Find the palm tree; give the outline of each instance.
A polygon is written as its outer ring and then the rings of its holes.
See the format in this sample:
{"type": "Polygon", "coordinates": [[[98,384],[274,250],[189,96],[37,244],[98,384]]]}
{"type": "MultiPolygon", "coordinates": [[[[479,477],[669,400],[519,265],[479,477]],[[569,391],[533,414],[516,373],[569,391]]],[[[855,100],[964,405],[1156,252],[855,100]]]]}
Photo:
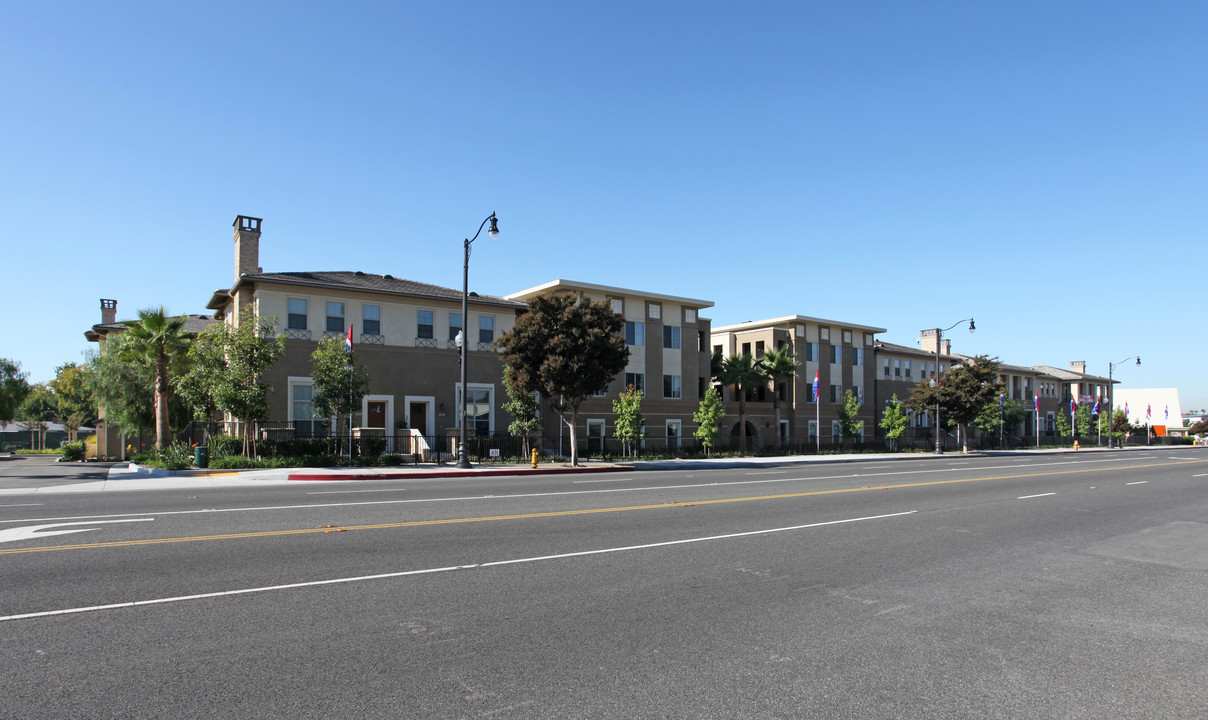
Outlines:
{"type": "Polygon", "coordinates": [[[773,396],[773,401],[775,410],[777,447],[779,450],[782,440],[780,429],[781,418],[780,409],[779,390],[795,377],[800,364],[792,354],[788,345],[784,345],[776,350],[765,354],[761,360],[764,366],[766,375],[775,384],[773,396]]]}
{"type": "Polygon", "coordinates": [[[741,445],[741,451],[746,452],[747,446],[746,409],[745,394],[748,390],[767,384],[768,378],[762,361],[757,361],[748,354],[742,355],[732,355],[722,361],[722,366],[719,379],[725,384],[734,386],[739,406],[739,418],[741,445]]]}
{"type": "Polygon", "coordinates": [[[169,366],[187,352],[190,338],[184,333],[185,317],[167,317],[162,306],[157,309],[153,308],[138,311],[138,321],[124,321],[128,328],[127,335],[130,341],[125,347],[121,359],[126,362],[142,361],[152,365],[155,371],[154,398],[156,433],[156,447],[161,449],[167,446],[170,436],[168,400],[169,388],[169,366]]]}

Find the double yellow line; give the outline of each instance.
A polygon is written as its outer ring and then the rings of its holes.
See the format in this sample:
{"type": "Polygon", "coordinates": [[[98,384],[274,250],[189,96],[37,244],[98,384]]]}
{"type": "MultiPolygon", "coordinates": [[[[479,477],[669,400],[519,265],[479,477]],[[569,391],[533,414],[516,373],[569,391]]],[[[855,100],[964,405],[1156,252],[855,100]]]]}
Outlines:
{"type": "MultiPolygon", "coordinates": [[[[1125,470],[1203,463],[1207,459],[1137,465],[1059,470],[1011,475],[996,475],[973,478],[938,480],[899,484],[742,497],[604,508],[416,521],[347,526],[341,526],[345,530],[370,530],[546,518],[607,513],[678,508],[701,505],[776,500],[883,490],[892,490],[999,480],[1125,470]]],[[[134,540],[24,548],[2,549],[0,555],[9,555],[42,552],[140,546],[173,543],[272,537],[333,532],[331,528],[325,527],[169,538],[134,540]]]]}

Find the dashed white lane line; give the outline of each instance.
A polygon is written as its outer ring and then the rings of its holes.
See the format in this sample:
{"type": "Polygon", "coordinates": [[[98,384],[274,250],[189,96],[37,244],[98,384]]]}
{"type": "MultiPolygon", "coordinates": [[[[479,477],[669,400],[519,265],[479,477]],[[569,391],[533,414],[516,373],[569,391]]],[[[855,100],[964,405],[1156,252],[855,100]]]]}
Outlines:
{"type": "Polygon", "coordinates": [[[40,506],[44,503],[23,503],[21,504],[10,504],[0,505],[0,508],[13,507],[27,507],[40,506]]]}
{"type": "Polygon", "coordinates": [[[1208,474],[1197,474],[1192,476],[1193,478],[1198,477],[1208,477],[1208,474]]]}
{"type": "Polygon", "coordinates": [[[1048,493],[1044,493],[1026,496],[1016,497],[1020,500],[1025,499],[1029,499],[1048,496],[1055,495],[1055,492],[1050,492],[1048,493]]]}
{"type": "Polygon", "coordinates": [[[792,526],[669,541],[640,545],[616,547],[541,556],[460,565],[313,581],[145,600],[0,616],[0,622],[114,609],[181,602],[211,598],[375,580],[531,563],[536,562],[651,549],[703,542],[747,537],[905,516],[918,512],[912,511],[828,521],[792,526]]]}
{"type": "Polygon", "coordinates": [[[1133,482],[1129,482],[1125,484],[1127,485],[1131,485],[1146,484],[1149,482],[1147,481],[1135,481],[1133,482]]]}

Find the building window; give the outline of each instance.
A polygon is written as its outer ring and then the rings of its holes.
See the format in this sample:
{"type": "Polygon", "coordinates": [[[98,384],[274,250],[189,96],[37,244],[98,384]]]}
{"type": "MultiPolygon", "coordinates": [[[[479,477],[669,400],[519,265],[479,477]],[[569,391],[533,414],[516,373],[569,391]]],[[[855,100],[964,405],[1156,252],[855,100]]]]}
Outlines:
{"type": "Polygon", "coordinates": [[[707,352],[707,340],[704,331],[698,331],[698,350],[701,352],[707,352]]]}
{"type": "Polygon", "coordinates": [[[479,321],[479,343],[492,343],[494,340],[494,316],[480,316],[479,321]]]}
{"type": "MultiPolygon", "coordinates": [[[[493,386],[487,385],[478,386],[470,384],[465,413],[467,420],[467,432],[472,431],[475,436],[489,436],[493,429],[493,386]]],[[[461,388],[459,382],[456,393],[459,406],[461,402],[461,388]]],[[[459,413],[455,427],[461,427],[461,417],[459,413]]]]}
{"type": "Polygon", "coordinates": [[[677,375],[663,375],[663,397],[670,399],[679,399],[682,397],[681,376],[677,375]]]}
{"type": "Polygon", "coordinates": [[[626,345],[639,347],[644,345],[644,323],[640,322],[626,321],[625,326],[625,339],[626,345]]]}
{"type": "Polygon", "coordinates": [[[334,332],[343,333],[345,329],[345,304],[342,302],[336,302],[328,301],[326,304],[326,332],[334,332]]]}
{"type": "Polygon", "coordinates": [[[287,328],[293,330],[307,330],[308,300],[300,298],[288,298],[288,309],[287,328]]]}
{"type": "Polygon", "coordinates": [[[883,367],[884,373],[883,373],[885,378],[891,378],[890,362],[890,358],[885,358],[883,367]]]}
{"type": "Polygon", "coordinates": [[[620,314],[624,314],[624,303],[623,299],[619,298],[609,298],[610,306],[614,313],[620,314]]]}
{"type": "Polygon", "coordinates": [[[678,326],[663,326],[663,347],[669,349],[681,349],[681,328],[678,326]]]}
{"type": "Polygon", "coordinates": [[[818,362],[818,343],[807,342],[805,345],[805,358],[806,362],[818,362]]]}
{"type": "Polygon", "coordinates": [[[842,386],[840,385],[830,384],[830,403],[840,403],[842,400],[842,386]]]}
{"type": "Polygon", "coordinates": [[[825,341],[829,341],[829,328],[821,327],[820,330],[820,340],[825,341]]]}
{"type": "Polygon", "coordinates": [[[901,359],[894,359],[894,378],[901,378],[901,359]]]}
{"type": "Polygon", "coordinates": [[[852,331],[843,331],[842,334],[843,339],[843,343],[847,344],[851,344],[852,340],[852,331]]]}
{"type": "Polygon", "coordinates": [[[661,319],[661,305],[657,303],[648,303],[648,317],[651,319],[661,319]]]}
{"type": "Polygon", "coordinates": [[[838,364],[842,362],[841,358],[842,354],[842,347],[837,345],[830,345],[830,362],[833,364],[838,364]]]}
{"type": "Polygon", "coordinates": [[[911,361],[907,360],[905,363],[905,371],[904,375],[905,379],[910,380],[912,379],[912,372],[911,361]]]}
{"type": "Polygon", "coordinates": [[[291,393],[291,417],[293,421],[295,433],[301,436],[311,436],[325,428],[327,421],[314,413],[313,402],[313,386],[308,383],[293,383],[291,393]]]}
{"type": "Polygon", "coordinates": [[[765,352],[765,341],[756,341],[755,346],[755,358],[762,358],[765,352]]]}
{"type": "Polygon", "coordinates": [[[422,309],[417,311],[417,332],[416,337],[423,339],[434,339],[434,314],[432,310],[424,310],[422,309]]]}
{"type": "Polygon", "coordinates": [[[716,355],[721,355],[722,353],[723,346],[721,345],[714,345],[713,348],[713,354],[716,355]]]}
{"type": "Polygon", "coordinates": [[[795,331],[796,337],[802,338],[805,337],[805,325],[795,325],[795,331]]]}
{"type": "Polygon", "coordinates": [[[673,450],[678,449],[681,433],[682,422],[677,419],[675,420],[666,420],[666,426],[667,446],[669,450],[673,450]]]}
{"type": "Polygon", "coordinates": [[[867,346],[873,346],[873,334],[869,333],[864,333],[864,344],[867,346]]]}
{"type": "Polygon", "coordinates": [[[692,308],[684,308],[683,315],[685,325],[686,324],[695,324],[696,320],[696,310],[692,308]]]}
{"type": "Polygon", "coordinates": [[[863,348],[852,348],[852,366],[862,366],[865,352],[863,348]]]}
{"type": "Polygon", "coordinates": [[[837,420],[832,420],[832,442],[838,444],[842,438],[842,428],[840,422],[837,420]]]}
{"type": "Polygon", "coordinates": [[[448,340],[455,342],[458,334],[463,330],[463,323],[462,314],[459,312],[450,312],[449,317],[448,340]]]}
{"type": "Polygon", "coordinates": [[[380,322],[381,308],[377,305],[363,305],[363,315],[362,332],[367,335],[380,335],[381,326],[380,322]]]}
{"type": "Polygon", "coordinates": [[[741,354],[744,356],[749,356],[751,353],[751,345],[748,341],[747,343],[741,343],[741,354]]]}
{"type": "Polygon", "coordinates": [[[644,393],[645,389],[645,378],[644,373],[625,373],[625,387],[627,388],[631,386],[644,393]]]}

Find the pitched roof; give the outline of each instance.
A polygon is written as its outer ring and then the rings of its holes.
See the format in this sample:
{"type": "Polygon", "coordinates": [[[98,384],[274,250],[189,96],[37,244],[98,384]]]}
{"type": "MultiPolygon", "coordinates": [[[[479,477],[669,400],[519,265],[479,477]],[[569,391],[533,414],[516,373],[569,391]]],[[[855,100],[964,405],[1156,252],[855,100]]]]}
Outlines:
{"type": "MultiPolygon", "coordinates": [[[[186,334],[196,335],[213,323],[217,322],[213,315],[189,314],[175,317],[185,317],[183,329],[186,334]]],[[[125,331],[129,327],[123,322],[119,321],[111,323],[101,323],[93,325],[90,330],[84,332],[87,341],[96,342],[100,336],[115,332],[125,331]]]]}
{"type": "MultiPolygon", "coordinates": [[[[398,278],[388,274],[380,275],[358,271],[315,271],[309,272],[248,273],[241,276],[232,292],[243,283],[272,283],[347,291],[357,291],[417,298],[444,300],[461,302],[462,294],[460,290],[398,278]]],[[[482,295],[470,292],[471,303],[519,309],[526,306],[522,303],[496,296],[482,295]]],[[[213,308],[222,297],[229,297],[229,292],[220,290],[215,293],[207,307],[213,308]]]]}

